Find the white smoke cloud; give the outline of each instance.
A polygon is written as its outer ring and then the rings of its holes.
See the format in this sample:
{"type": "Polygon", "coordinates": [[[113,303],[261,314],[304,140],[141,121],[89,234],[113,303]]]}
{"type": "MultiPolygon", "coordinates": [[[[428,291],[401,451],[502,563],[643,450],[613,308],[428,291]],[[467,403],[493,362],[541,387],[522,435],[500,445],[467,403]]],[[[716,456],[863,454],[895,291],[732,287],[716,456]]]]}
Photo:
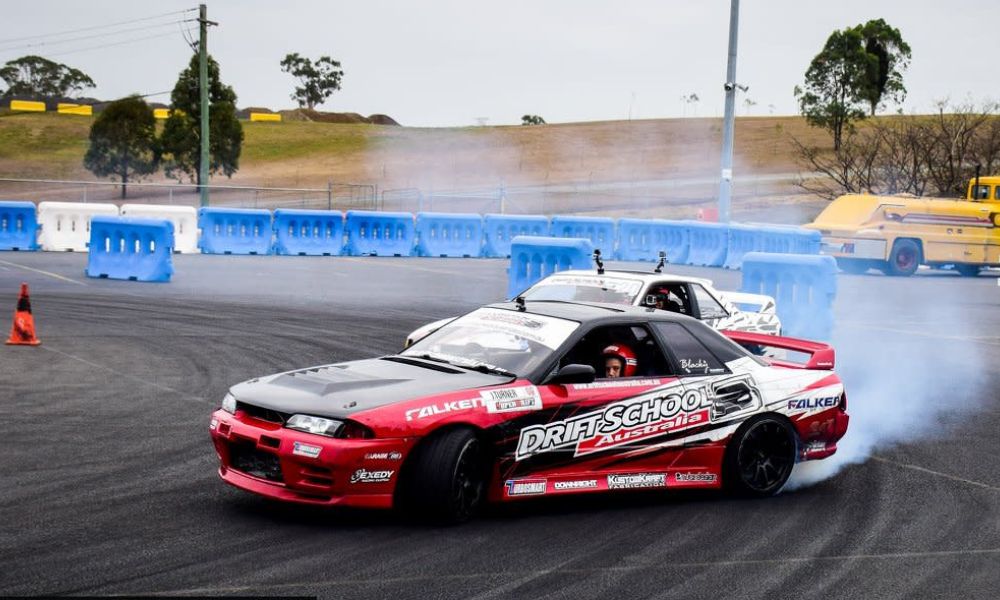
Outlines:
{"type": "Polygon", "coordinates": [[[836,370],[844,382],[848,398],[849,428],[835,455],[824,460],[799,463],[784,490],[788,491],[807,486],[835,475],[848,465],[865,462],[875,452],[899,445],[948,434],[949,427],[968,418],[988,395],[981,372],[991,369],[997,347],[983,344],[981,320],[969,310],[971,280],[934,272],[905,280],[880,276],[840,276],[840,291],[836,306],[837,324],[833,341],[837,356],[836,370]]]}

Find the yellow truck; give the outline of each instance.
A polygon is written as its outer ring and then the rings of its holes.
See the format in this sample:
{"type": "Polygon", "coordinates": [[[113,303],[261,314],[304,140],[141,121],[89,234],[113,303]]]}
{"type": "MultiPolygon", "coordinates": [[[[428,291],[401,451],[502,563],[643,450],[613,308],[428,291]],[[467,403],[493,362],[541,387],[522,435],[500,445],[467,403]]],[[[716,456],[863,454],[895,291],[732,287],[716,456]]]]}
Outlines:
{"type": "Polygon", "coordinates": [[[848,194],[835,199],[807,228],[818,230],[822,233],[822,252],[835,257],[841,269],[849,273],[861,273],[873,268],[891,275],[911,276],[921,264],[937,267],[952,265],[962,275],[975,277],[984,266],[1000,266],[1000,176],[971,178],[965,200],[906,196],[880,196],[868,194],[848,194]]]}

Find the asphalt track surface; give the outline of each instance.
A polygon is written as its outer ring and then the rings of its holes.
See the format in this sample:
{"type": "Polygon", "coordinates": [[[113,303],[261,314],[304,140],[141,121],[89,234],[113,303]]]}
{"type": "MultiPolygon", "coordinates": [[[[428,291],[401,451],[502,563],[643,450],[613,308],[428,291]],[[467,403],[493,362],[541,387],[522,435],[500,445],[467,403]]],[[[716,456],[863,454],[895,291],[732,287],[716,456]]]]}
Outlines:
{"type": "MultiPolygon", "coordinates": [[[[0,314],[9,315],[20,281],[29,282],[42,347],[0,347],[0,595],[236,594],[315,595],[325,598],[996,598],[1000,592],[1000,295],[995,275],[969,279],[935,272],[904,280],[876,276],[842,276],[836,309],[838,366],[847,384],[858,458],[830,478],[765,500],[737,500],[713,493],[683,495],[663,493],[536,501],[495,511],[460,527],[441,528],[413,522],[390,513],[326,511],[276,505],[228,487],[219,480],[207,428],[208,416],[233,382],[279,370],[391,353],[414,327],[503,296],[506,261],[484,260],[177,256],[173,283],[149,284],[86,279],[84,254],[4,253],[0,255],[0,314]]],[[[675,271],[712,277],[723,290],[738,287],[738,272],[677,267],[675,271]]]]}

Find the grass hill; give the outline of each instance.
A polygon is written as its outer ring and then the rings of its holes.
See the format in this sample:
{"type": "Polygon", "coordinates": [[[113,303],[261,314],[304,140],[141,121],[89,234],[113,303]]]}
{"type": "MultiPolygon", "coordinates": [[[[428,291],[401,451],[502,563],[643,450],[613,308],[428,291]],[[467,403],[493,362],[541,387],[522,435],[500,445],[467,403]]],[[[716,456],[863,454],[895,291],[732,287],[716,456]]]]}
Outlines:
{"type": "MultiPolygon", "coordinates": [[[[328,182],[371,184],[381,191],[416,188],[425,192],[507,189],[512,200],[523,193],[525,201],[511,209],[523,212],[568,210],[595,214],[685,216],[715,198],[721,153],[721,118],[592,122],[528,126],[430,128],[310,121],[287,121],[279,123],[244,122],[245,139],[239,172],[231,179],[213,178],[215,184],[276,187],[325,188],[328,182]]],[[[763,208],[791,203],[817,205],[816,201],[801,197],[792,180],[799,170],[790,136],[812,143],[825,144],[825,133],[809,127],[798,117],[738,117],[734,160],[737,197],[763,208]]],[[[97,181],[82,165],[92,118],[66,115],[9,113],[0,115],[0,178],[60,179],[97,181]]],[[[0,193],[9,196],[12,190],[0,181],[0,193]]],[[[149,181],[166,182],[161,174],[149,181]]],[[[20,186],[21,197],[31,192],[20,186]]]]}

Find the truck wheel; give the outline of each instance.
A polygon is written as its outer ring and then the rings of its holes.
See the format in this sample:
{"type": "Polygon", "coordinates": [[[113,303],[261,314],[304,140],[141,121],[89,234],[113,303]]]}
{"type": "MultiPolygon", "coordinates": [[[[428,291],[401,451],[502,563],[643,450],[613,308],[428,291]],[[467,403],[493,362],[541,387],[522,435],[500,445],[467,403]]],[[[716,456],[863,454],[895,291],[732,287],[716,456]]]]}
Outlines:
{"type": "Polygon", "coordinates": [[[866,273],[871,266],[869,261],[859,259],[843,258],[838,257],[836,260],[839,268],[846,273],[855,275],[866,273]]]}
{"type": "Polygon", "coordinates": [[[954,266],[955,270],[963,276],[968,277],[974,277],[978,276],[981,267],[979,265],[963,264],[955,264],[954,266]]]}
{"type": "Polygon", "coordinates": [[[915,273],[920,263],[920,249],[915,241],[908,239],[900,239],[895,241],[887,263],[887,274],[895,276],[910,276],[915,273]]]}
{"type": "Polygon", "coordinates": [[[431,438],[417,448],[404,473],[401,494],[404,507],[420,518],[448,524],[464,522],[476,513],[483,501],[485,495],[486,473],[485,453],[482,444],[473,431],[466,429],[455,429],[431,438]]]}

